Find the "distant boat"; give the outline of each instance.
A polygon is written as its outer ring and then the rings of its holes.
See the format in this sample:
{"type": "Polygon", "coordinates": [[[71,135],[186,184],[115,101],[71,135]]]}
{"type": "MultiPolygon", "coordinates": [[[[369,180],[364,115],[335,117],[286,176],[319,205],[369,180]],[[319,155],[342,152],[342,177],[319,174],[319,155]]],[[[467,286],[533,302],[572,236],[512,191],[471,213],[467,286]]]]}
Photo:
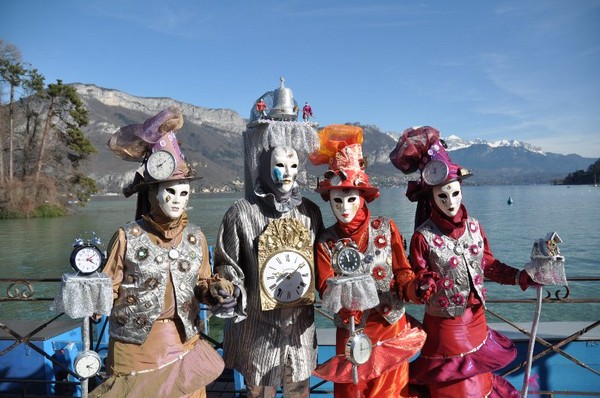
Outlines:
{"type": "Polygon", "coordinates": [[[514,199],[513,201],[512,197],[509,196],[508,201],[507,199],[507,203],[508,205],[512,205],[514,203],[514,199]]]}

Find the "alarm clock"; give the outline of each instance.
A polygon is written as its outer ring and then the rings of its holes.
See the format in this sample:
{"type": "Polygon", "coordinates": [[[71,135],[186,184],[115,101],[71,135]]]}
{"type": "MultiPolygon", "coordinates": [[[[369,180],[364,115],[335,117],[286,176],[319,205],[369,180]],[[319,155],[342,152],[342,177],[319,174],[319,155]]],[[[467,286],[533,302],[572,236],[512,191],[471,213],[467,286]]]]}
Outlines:
{"type": "Polygon", "coordinates": [[[345,244],[341,241],[339,241],[334,248],[332,256],[332,265],[336,272],[343,275],[356,275],[362,272],[362,254],[357,250],[357,246],[353,242],[349,244],[345,244]]]}
{"type": "Polygon", "coordinates": [[[96,236],[94,232],[92,239],[85,241],[81,238],[76,239],[73,245],[74,248],[70,257],[70,263],[73,269],[79,273],[85,275],[91,274],[100,270],[104,264],[105,258],[104,252],[100,249],[101,241],[96,236]]]}
{"type": "Polygon", "coordinates": [[[79,353],[76,357],[74,361],[74,369],[77,374],[80,378],[85,379],[91,378],[96,375],[100,371],[102,362],[100,357],[98,353],[92,350],[84,350],[79,353]]]}

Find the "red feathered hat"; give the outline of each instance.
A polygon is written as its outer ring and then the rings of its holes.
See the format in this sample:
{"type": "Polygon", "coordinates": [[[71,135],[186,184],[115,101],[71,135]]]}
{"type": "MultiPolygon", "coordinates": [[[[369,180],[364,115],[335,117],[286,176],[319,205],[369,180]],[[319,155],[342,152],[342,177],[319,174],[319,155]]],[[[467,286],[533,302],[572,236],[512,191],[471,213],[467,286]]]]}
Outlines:
{"type": "Polygon", "coordinates": [[[358,189],[365,200],[370,202],[381,195],[378,188],[370,185],[368,176],[364,170],[366,166],[366,160],[362,155],[363,129],[356,126],[335,124],[327,126],[320,131],[320,148],[308,157],[313,165],[328,164],[329,168],[324,175],[324,179],[318,182],[316,192],[320,193],[323,200],[329,201],[329,191],[333,189],[358,189]]]}

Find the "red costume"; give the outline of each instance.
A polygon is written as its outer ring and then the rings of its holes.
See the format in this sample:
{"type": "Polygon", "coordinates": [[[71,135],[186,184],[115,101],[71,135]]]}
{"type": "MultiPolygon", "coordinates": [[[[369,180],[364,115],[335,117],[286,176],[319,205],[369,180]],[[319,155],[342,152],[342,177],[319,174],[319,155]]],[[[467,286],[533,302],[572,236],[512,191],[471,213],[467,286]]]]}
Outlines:
{"type": "MultiPolygon", "coordinates": [[[[402,297],[402,286],[406,286],[414,277],[406,257],[402,237],[393,220],[384,217],[372,218],[366,203],[379,196],[379,190],[369,185],[359,144],[362,140],[362,129],[352,126],[327,126],[321,133],[322,150],[334,141],[331,147],[338,151],[329,163],[330,169],[338,174],[328,173],[317,189],[325,200],[330,201],[338,221],[320,234],[316,248],[317,288],[325,304],[328,293],[332,294],[328,282],[344,274],[332,264],[339,242],[348,242],[362,255],[363,273],[369,275],[377,285],[376,295],[380,303],[363,311],[342,307],[336,315],[336,357],[317,369],[315,375],[334,381],[334,397],[408,397],[408,361],[421,347],[425,337],[422,331],[411,329],[406,317],[402,297]],[[373,344],[373,353],[367,362],[358,366],[358,384],[354,384],[348,379],[351,366],[345,356],[346,345],[350,336],[348,321],[350,316],[354,316],[359,328],[370,337],[373,344]],[[332,139],[337,130],[351,134],[360,133],[360,139],[351,141],[348,137],[332,139]],[[356,204],[350,211],[341,204],[346,197],[356,204]],[[335,131],[328,137],[324,138],[331,129],[335,131]],[[338,179],[340,175],[346,177],[342,180],[338,179]]],[[[320,164],[316,156],[311,158],[313,163],[320,164]]]]}

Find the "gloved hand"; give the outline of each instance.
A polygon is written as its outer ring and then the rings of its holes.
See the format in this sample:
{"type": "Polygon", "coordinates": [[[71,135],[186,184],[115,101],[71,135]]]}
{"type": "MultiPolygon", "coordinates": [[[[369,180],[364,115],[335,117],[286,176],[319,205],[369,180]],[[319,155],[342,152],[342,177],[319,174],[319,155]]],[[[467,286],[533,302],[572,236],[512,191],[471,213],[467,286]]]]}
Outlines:
{"type": "Polygon", "coordinates": [[[530,286],[541,286],[543,285],[536,282],[535,282],[525,270],[521,270],[517,275],[517,281],[522,291],[524,291],[530,286]]]}
{"type": "Polygon", "coordinates": [[[237,304],[237,298],[239,297],[240,291],[239,287],[234,286],[233,294],[231,294],[226,290],[221,290],[217,291],[218,297],[216,297],[218,303],[210,308],[211,312],[216,315],[232,315],[233,311],[237,304]]]}
{"type": "Polygon", "coordinates": [[[423,273],[419,276],[415,286],[416,292],[415,290],[416,295],[421,301],[423,303],[427,303],[431,295],[437,292],[437,281],[440,279],[438,273],[428,271],[423,273]]]}
{"type": "Polygon", "coordinates": [[[234,292],[234,286],[232,282],[226,279],[221,278],[220,275],[216,274],[213,279],[209,283],[209,291],[212,298],[216,299],[218,303],[222,303],[224,296],[219,292],[224,291],[227,296],[233,296],[234,292]]]}
{"type": "Polygon", "coordinates": [[[359,310],[349,310],[345,308],[342,308],[338,313],[345,324],[348,324],[351,317],[354,316],[354,322],[355,324],[359,324],[363,313],[363,311],[359,310]]]}

